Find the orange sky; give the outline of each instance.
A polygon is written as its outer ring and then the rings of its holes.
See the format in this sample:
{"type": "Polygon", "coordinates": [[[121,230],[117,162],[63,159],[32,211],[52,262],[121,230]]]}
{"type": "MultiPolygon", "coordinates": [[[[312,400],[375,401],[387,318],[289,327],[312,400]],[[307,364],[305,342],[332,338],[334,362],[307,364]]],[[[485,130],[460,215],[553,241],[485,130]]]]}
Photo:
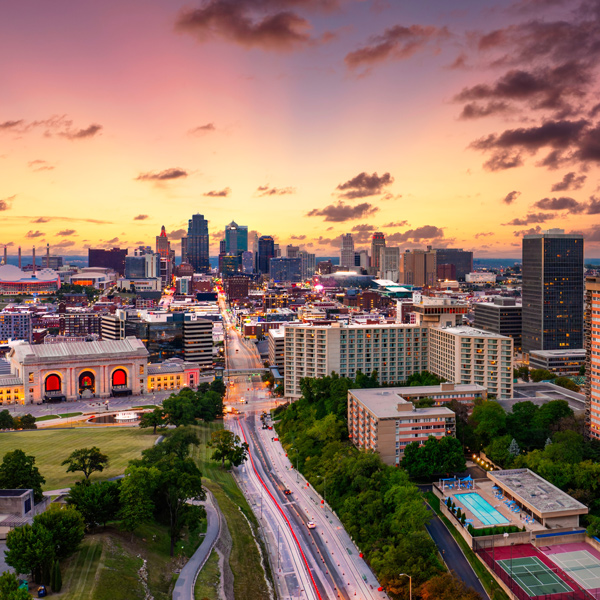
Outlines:
{"type": "Polygon", "coordinates": [[[382,230],[402,248],[443,245],[471,249],[480,257],[520,256],[522,231],[558,227],[586,233],[586,257],[600,256],[596,193],[600,140],[595,121],[596,63],[592,40],[598,29],[594,14],[572,13],[573,4],[527,0],[485,3],[457,0],[448,12],[447,2],[435,1],[412,7],[381,0],[207,0],[192,5],[162,0],[90,3],[33,1],[5,4],[0,10],[0,51],[11,58],[0,66],[0,243],[38,247],[50,242],[54,253],[77,254],[98,246],[153,244],[162,224],[178,239],[192,213],[202,212],[210,222],[211,254],[216,254],[225,224],[233,220],[265,235],[274,235],[280,244],[299,243],[319,256],[333,253],[338,235],[354,230],[359,248],[375,230],[382,230]],[[539,164],[552,153],[550,168],[539,164]]]}

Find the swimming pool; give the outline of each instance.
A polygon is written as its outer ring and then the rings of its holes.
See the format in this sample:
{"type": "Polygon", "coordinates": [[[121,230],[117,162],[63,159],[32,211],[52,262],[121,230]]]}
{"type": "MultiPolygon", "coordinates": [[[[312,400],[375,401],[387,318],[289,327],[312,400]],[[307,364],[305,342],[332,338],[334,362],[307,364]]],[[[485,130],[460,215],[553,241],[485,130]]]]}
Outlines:
{"type": "Polygon", "coordinates": [[[483,498],[478,493],[472,492],[471,493],[455,494],[453,498],[469,510],[485,525],[504,525],[509,523],[508,519],[493,507],[483,498]]]}

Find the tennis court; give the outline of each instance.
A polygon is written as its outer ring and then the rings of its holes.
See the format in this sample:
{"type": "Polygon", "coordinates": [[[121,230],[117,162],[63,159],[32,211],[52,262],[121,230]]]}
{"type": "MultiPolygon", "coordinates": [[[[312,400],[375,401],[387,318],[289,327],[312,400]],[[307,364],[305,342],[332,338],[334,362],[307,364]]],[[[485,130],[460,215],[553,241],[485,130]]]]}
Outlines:
{"type": "Polygon", "coordinates": [[[548,557],[561,568],[574,580],[585,589],[588,590],[600,588],[600,560],[587,551],[583,550],[577,551],[561,553],[548,555],[548,557]]]}
{"type": "Polygon", "coordinates": [[[552,572],[549,567],[536,557],[522,557],[520,558],[508,559],[497,561],[504,571],[531,597],[561,593],[574,591],[565,583],[561,580],[559,576],[552,572]]]}

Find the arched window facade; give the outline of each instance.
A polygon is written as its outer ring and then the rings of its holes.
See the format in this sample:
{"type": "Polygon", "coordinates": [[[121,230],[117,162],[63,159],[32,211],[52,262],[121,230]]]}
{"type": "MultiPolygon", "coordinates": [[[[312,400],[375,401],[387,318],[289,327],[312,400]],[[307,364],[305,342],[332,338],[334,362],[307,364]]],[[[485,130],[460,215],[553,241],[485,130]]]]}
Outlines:
{"type": "Polygon", "coordinates": [[[45,382],[45,392],[60,392],[62,387],[61,377],[56,374],[51,374],[46,377],[45,382]]]}
{"type": "Polygon", "coordinates": [[[121,369],[118,369],[113,372],[112,377],[112,383],[113,387],[116,386],[127,386],[127,374],[125,370],[121,369]]]}

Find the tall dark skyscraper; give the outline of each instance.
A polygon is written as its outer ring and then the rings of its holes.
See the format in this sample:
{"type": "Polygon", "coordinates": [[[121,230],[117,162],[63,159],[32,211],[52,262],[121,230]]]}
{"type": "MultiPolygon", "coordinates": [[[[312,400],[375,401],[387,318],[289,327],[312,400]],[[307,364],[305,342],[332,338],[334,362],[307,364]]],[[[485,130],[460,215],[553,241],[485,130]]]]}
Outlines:
{"type": "Polygon", "coordinates": [[[535,350],[583,349],[583,304],[584,282],[583,272],[584,252],[584,241],[581,235],[566,234],[560,229],[552,229],[542,234],[526,235],[523,239],[522,295],[523,299],[522,317],[523,325],[522,347],[524,353],[535,350]]]}
{"type": "Polygon", "coordinates": [[[270,236],[261,236],[258,241],[258,269],[260,273],[268,274],[270,269],[270,259],[275,256],[274,239],[270,236]]]}
{"type": "Polygon", "coordinates": [[[446,249],[435,249],[436,257],[436,265],[455,265],[456,279],[463,281],[465,280],[465,274],[473,272],[473,252],[460,249],[444,248],[446,249]]]}
{"type": "Polygon", "coordinates": [[[121,275],[123,275],[125,271],[125,259],[128,253],[127,249],[114,248],[110,249],[90,249],[88,251],[88,267],[94,267],[109,268],[121,275]]]}
{"type": "Polygon", "coordinates": [[[182,254],[185,247],[185,261],[192,265],[194,272],[206,272],[210,271],[209,255],[209,242],[208,223],[202,214],[195,214],[188,222],[188,232],[185,244],[182,238],[182,254]]]}

